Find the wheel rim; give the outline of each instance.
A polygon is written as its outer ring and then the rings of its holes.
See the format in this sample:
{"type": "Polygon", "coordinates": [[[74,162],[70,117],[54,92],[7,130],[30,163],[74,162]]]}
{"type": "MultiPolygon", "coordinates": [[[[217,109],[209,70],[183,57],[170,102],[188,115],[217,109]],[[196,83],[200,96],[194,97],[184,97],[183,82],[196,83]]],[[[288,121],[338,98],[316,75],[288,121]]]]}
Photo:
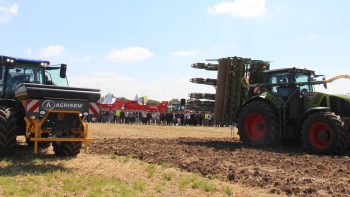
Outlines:
{"type": "Polygon", "coordinates": [[[246,118],[244,126],[245,131],[246,135],[250,140],[254,140],[255,141],[260,139],[264,136],[266,128],[266,122],[263,116],[257,113],[252,113],[246,118]]]}
{"type": "Polygon", "coordinates": [[[331,128],[326,124],[322,122],[316,122],[311,126],[309,134],[310,143],[315,147],[318,149],[324,149],[328,147],[331,143],[333,138],[333,133],[331,128]]]}

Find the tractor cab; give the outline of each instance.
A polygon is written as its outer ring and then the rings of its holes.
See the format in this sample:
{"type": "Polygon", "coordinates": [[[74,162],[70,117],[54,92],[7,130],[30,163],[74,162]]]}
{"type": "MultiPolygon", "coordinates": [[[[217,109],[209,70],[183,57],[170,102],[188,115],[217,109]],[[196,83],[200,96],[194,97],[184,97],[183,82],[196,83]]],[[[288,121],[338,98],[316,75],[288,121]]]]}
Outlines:
{"type": "Polygon", "coordinates": [[[280,97],[284,100],[286,100],[296,91],[302,93],[313,92],[314,88],[312,84],[307,82],[314,81],[315,72],[311,70],[304,69],[290,68],[283,69],[279,69],[271,70],[264,71],[265,77],[265,82],[268,90],[272,92],[280,97]]]}
{"type": "Polygon", "coordinates": [[[46,61],[22,59],[3,56],[0,56],[0,92],[1,98],[11,99],[15,99],[15,91],[17,86],[22,83],[42,84],[51,85],[64,86],[68,86],[66,75],[66,68],[67,66],[63,64],[59,65],[50,65],[49,66],[50,62],[46,61]]]}

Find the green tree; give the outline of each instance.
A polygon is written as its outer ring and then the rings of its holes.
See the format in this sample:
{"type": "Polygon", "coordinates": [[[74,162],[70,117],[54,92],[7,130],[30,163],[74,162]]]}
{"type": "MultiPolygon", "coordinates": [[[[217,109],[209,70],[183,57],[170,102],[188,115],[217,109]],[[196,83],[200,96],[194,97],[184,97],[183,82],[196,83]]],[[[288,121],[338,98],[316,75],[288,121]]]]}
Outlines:
{"type": "Polygon", "coordinates": [[[153,100],[149,99],[151,100],[148,100],[147,104],[149,105],[156,106],[154,105],[158,105],[161,103],[159,101],[153,100]]]}
{"type": "Polygon", "coordinates": [[[180,100],[175,98],[174,98],[169,101],[169,105],[171,105],[180,104],[180,100]]]}

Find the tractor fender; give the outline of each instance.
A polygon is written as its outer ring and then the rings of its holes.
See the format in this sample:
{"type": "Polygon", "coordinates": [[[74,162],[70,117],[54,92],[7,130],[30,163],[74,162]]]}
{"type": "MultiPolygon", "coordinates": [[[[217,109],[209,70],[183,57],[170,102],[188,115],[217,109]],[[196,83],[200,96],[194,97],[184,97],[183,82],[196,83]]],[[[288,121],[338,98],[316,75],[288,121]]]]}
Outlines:
{"type": "Polygon", "coordinates": [[[255,96],[250,98],[242,104],[242,106],[239,111],[240,112],[243,107],[244,107],[248,104],[252,102],[258,101],[262,101],[267,103],[271,105],[277,113],[277,108],[276,104],[272,101],[268,99],[264,96],[258,95],[259,96],[255,96]]]}
{"type": "Polygon", "coordinates": [[[324,111],[331,111],[331,109],[327,107],[316,107],[309,109],[303,113],[300,117],[298,121],[297,127],[298,131],[301,131],[301,128],[304,121],[308,116],[317,112],[324,111]]]}

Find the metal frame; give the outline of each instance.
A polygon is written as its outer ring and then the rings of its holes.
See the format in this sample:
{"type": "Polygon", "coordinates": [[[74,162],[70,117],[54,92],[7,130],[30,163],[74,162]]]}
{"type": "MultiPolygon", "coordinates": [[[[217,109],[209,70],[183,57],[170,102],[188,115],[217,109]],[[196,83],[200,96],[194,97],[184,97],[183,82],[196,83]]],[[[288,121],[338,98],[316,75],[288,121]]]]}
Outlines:
{"type": "Polygon", "coordinates": [[[27,138],[31,139],[29,140],[34,142],[34,153],[37,154],[38,152],[38,143],[41,142],[83,142],[84,144],[84,152],[87,153],[88,149],[88,142],[93,141],[95,140],[92,138],[88,138],[88,124],[84,122],[85,117],[84,117],[80,119],[82,126],[83,124],[83,129],[81,130],[71,130],[71,132],[77,133],[81,133],[83,134],[83,138],[56,138],[58,137],[52,138],[42,138],[40,133],[45,132],[50,133],[53,131],[51,130],[42,130],[41,128],[50,113],[77,114],[79,117],[80,111],[57,110],[49,110],[44,116],[43,118],[39,119],[31,119],[27,117],[23,117],[26,123],[26,130],[25,134],[27,138]],[[34,138],[29,138],[31,133],[34,133],[34,138]]]}

